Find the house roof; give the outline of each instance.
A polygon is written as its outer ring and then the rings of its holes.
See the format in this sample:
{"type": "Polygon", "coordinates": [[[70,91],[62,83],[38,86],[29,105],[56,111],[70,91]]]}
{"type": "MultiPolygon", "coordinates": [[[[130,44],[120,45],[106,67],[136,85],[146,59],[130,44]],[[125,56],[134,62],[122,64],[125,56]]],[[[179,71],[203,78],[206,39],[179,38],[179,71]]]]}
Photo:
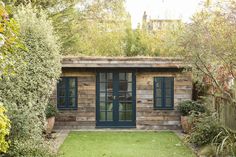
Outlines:
{"type": "Polygon", "coordinates": [[[65,68],[74,68],[122,68],[184,68],[185,66],[182,59],[181,58],[165,57],[78,57],[65,56],[62,60],[62,67],[65,68]]]}

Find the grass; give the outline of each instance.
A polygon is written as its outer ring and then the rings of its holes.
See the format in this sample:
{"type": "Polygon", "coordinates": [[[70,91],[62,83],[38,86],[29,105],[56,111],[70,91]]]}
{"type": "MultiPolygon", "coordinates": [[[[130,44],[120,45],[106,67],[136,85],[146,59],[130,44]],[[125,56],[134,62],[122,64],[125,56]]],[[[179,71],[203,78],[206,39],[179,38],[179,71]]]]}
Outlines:
{"type": "Polygon", "coordinates": [[[186,146],[184,145],[176,134],[172,132],[71,132],[65,140],[60,148],[59,153],[63,157],[195,157],[194,153],[186,146]]]}

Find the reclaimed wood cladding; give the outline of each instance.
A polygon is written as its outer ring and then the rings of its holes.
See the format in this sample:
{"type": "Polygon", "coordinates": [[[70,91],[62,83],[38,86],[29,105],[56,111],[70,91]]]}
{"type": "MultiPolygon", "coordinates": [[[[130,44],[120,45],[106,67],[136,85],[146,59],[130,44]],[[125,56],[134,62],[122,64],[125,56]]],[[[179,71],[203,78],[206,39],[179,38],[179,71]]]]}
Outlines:
{"type": "Polygon", "coordinates": [[[180,124],[180,116],[178,112],[176,111],[176,107],[180,101],[187,100],[191,99],[192,95],[192,80],[191,73],[183,72],[139,72],[136,76],[136,106],[137,110],[136,117],[136,125],[138,129],[175,129],[179,128],[180,124]],[[156,110],[153,108],[154,98],[153,100],[154,95],[153,94],[154,90],[153,83],[154,77],[174,77],[174,110],[156,110]]]}
{"type": "Polygon", "coordinates": [[[58,125],[63,128],[90,128],[94,128],[95,126],[95,120],[96,114],[95,116],[96,110],[96,92],[95,88],[96,80],[96,73],[92,72],[78,72],[74,71],[66,72],[68,71],[63,71],[62,77],[67,77],[65,76],[72,77],[77,77],[78,83],[78,109],[76,110],[65,110],[60,111],[60,112],[56,118],[56,125],[58,125]]]}
{"type": "MultiPolygon", "coordinates": [[[[144,70],[141,72],[137,72],[136,75],[136,125],[137,129],[178,129],[180,124],[180,116],[176,109],[177,104],[181,101],[191,99],[192,95],[192,77],[190,72],[148,72],[144,70]],[[154,90],[153,83],[153,78],[158,76],[163,77],[174,77],[174,106],[175,110],[155,110],[153,107],[153,94],[154,90]]],[[[93,72],[77,71],[76,70],[72,71],[63,70],[62,76],[78,77],[78,110],[68,110],[60,111],[59,115],[56,118],[56,125],[62,128],[83,128],[88,129],[96,127],[96,73],[94,70],[93,72]]],[[[56,99],[55,95],[51,98],[56,99]]]]}

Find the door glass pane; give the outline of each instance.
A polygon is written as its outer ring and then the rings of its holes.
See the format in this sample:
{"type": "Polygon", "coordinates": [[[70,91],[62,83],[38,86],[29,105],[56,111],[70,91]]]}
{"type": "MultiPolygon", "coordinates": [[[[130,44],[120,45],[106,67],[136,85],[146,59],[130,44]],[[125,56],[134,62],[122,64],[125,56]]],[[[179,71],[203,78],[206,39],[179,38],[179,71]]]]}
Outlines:
{"type": "Polygon", "coordinates": [[[126,78],[125,75],[126,77],[125,73],[119,73],[119,80],[126,80],[126,78]]]}
{"type": "Polygon", "coordinates": [[[125,119],[125,112],[119,112],[119,119],[120,121],[124,121],[125,119]]]}
{"type": "Polygon", "coordinates": [[[128,87],[127,91],[130,91],[128,92],[132,91],[132,83],[128,83],[128,87]]]}
{"type": "Polygon", "coordinates": [[[105,111],[105,102],[100,102],[100,111],[105,111]]]}
{"type": "Polygon", "coordinates": [[[112,82],[113,80],[113,73],[107,73],[107,82],[112,82]]]}
{"type": "Polygon", "coordinates": [[[132,101],[132,93],[131,92],[127,92],[126,95],[126,101],[132,101]]]}
{"type": "Polygon", "coordinates": [[[106,93],[100,93],[100,101],[101,101],[105,102],[106,100],[106,93]]]}
{"type": "Polygon", "coordinates": [[[107,85],[107,92],[112,92],[113,90],[113,83],[112,82],[108,82],[107,85]]]}
{"type": "Polygon", "coordinates": [[[128,86],[127,81],[120,81],[119,84],[119,90],[122,91],[127,91],[128,90],[128,86]]]}
{"type": "Polygon", "coordinates": [[[100,82],[106,82],[106,73],[100,73],[99,76],[100,82]]]}
{"type": "Polygon", "coordinates": [[[132,111],[126,111],[126,118],[125,116],[126,120],[132,120],[132,111]]]}
{"type": "Polygon", "coordinates": [[[126,105],[126,110],[132,110],[132,102],[127,102],[126,105]]]}
{"type": "Polygon", "coordinates": [[[126,92],[119,92],[119,102],[123,102],[126,101],[126,92]]]}
{"type": "Polygon", "coordinates": [[[112,121],[113,119],[113,112],[107,112],[107,121],[112,121]]]}
{"type": "Polygon", "coordinates": [[[106,119],[106,115],[105,117],[106,113],[107,112],[100,112],[100,115],[99,120],[101,121],[105,121],[106,119]]]}
{"type": "Polygon", "coordinates": [[[113,93],[109,92],[108,94],[107,92],[107,98],[108,96],[107,101],[109,102],[113,102],[113,93]]]}
{"type": "Polygon", "coordinates": [[[124,111],[125,109],[125,103],[121,103],[120,101],[119,106],[119,111],[124,111]]]}
{"type": "Polygon", "coordinates": [[[108,103],[107,106],[107,111],[112,111],[113,109],[113,103],[108,103]]]}
{"type": "Polygon", "coordinates": [[[100,91],[105,91],[106,87],[106,83],[100,83],[100,91]]]}

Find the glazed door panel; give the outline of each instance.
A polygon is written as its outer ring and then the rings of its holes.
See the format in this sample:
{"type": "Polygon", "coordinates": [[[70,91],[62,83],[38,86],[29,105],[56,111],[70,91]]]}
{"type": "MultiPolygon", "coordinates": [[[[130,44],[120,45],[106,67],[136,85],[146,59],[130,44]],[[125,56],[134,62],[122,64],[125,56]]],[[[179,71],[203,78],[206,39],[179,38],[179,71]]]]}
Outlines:
{"type": "Polygon", "coordinates": [[[114,72],[97,72],[96,95],[97,96],[96,103],[96,125],[106,127],[128,127],[135,126],[136,115],[135,110],[136,106],[135,91],[136,90],[135,83],[135,72],[120,72],[116,71],[114,72]]]}

